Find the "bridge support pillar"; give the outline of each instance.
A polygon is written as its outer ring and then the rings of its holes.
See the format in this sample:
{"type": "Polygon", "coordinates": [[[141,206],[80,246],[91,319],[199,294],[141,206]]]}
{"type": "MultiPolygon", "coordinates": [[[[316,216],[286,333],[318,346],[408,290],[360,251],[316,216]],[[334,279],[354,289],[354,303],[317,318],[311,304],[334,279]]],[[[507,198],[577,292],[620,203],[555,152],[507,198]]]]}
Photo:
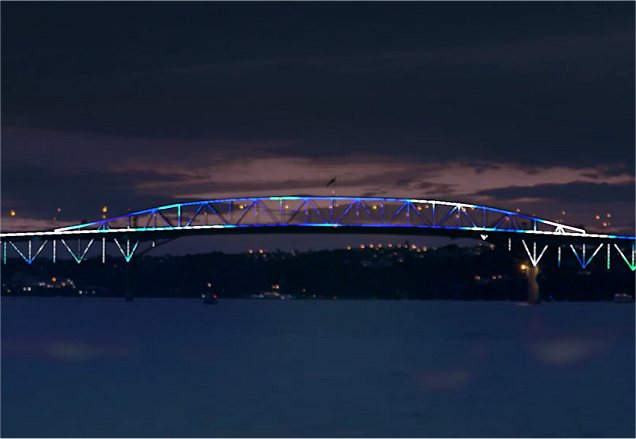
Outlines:
{"type": "Polygon", "coordinates": [[[124,296],[126,301],[132,301],[134,298],[134,284],[133,280],[134,270],[133,263],[132,262],[128,263],[124,263],[124,296]]]}
{"type": "Polygon", "coordinates": [[[540,293],[539,285],[537,281],[537,277],[539,273],[539,266],[531,266],[526,270],[528,285],[528,303],[533,304],[539,304],[541,300],[540,293]]]}

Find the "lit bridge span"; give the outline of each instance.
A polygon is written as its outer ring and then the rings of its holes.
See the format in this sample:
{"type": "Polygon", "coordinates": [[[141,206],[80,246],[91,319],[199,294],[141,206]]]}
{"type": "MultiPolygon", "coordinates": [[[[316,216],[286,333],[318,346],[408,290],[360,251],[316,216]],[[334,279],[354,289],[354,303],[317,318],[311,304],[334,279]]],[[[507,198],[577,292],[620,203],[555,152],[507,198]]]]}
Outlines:
{"type": "Polygon", "coordinates": [[[505,246],[511,251],[513,245],[522,247],[533,266],[549,258],[560,266],[562,257],[568,256],[576,259],[583,269],[595,258],[604,257],[609,270],[613,257],[622,260],[633,272],[636,268],[635,251],[636,236],[589,233],[581,228],[497,208],[466,203],[424,199],[332,196],[273,196],[216,199],[172,204],[143,210],[101,220],[45,231],[0,233],[4,264],[7,259],[7,252],[15,254],[29,264],[47,254],[55,261],[58,251],[66,251],[78,264],[98,251],[103,263],[110,255],[106,247],[113,248],[127,262],[142,252],[140,246],[150,244],[143,252],[150,250],[160,243],[182,236],[225,233],[344,233],[426,235],[473,238],[505,246]]]}

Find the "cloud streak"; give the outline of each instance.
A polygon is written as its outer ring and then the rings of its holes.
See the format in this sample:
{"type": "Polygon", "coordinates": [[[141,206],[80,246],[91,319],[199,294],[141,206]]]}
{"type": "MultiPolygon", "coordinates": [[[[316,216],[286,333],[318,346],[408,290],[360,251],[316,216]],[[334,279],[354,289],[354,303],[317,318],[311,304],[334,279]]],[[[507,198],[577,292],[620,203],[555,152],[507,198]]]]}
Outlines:
{"type": "Polygon", "coordinates": [[[562,184],[546,183],[530,186],[512,186],[479,191],[474,195],[485,196],[501,200],[516,200],[530,197],[539,200],[554,201],[566,203],[576,200],[580,203],[587,203],[595,205],[606,203],[625,203],[630,204],[634,203],[636,192],[633,179],[627,181],[614,183],[577,181],[562,184]]]}

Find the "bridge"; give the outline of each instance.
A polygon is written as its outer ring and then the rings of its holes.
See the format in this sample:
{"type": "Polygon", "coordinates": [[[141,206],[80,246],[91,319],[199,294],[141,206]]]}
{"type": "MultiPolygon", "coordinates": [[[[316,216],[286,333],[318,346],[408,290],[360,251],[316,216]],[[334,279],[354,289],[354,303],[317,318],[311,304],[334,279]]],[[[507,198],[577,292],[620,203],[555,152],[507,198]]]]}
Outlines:
{"type": "Polygon", "coordinates": [[[564,255],[575,258],[584,270],[594,258],[605,257],[607,269],[611,268],[612,258],[623,261],[632,271],[636,270],[635,236],[589,233],[582,228],[492,207],[450,201],[404,198],[324,196],[272,196],[227,198],[178,203],[127,213],[123,215],[46,231],[12,232],[0,233],[3,263],[7,262],[7,253],[13,253],[29,264],[48,253],[55,263],[58,250],[65,251],[79,264],[97,251],[104,263],[109,255],[107,248],[114,247],[127,263],[135,256],[150,250],[159,244],[186,235],[254,233],[345,233],[423,235],[472,238],[506,246],[510,252],[515,245],[522,248],[534,268],[550,254],[559,266],[564,255]]]}

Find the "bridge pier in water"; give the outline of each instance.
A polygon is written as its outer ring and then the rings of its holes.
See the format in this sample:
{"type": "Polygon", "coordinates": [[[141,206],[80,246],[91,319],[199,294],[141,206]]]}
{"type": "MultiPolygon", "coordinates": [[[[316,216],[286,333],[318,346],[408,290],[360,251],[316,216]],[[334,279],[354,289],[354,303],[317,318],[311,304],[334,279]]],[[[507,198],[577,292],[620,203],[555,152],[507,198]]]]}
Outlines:
{"type": "Polygon", "coordinates": [[[124,293],[124,297],[126,301],[132,301],[134,298],[134,262],[124,262],[124,281],[123,285],[124,293]]]}
{"type": "Polygon", "coordinates": [[[528,284],[528,303],[533,304],[539,304],[541,300],[539,284],[538,285],[537,279],[539,272],[539,267],[537,266],[530,265],[526,271],[527,280],[528,284]]]}

